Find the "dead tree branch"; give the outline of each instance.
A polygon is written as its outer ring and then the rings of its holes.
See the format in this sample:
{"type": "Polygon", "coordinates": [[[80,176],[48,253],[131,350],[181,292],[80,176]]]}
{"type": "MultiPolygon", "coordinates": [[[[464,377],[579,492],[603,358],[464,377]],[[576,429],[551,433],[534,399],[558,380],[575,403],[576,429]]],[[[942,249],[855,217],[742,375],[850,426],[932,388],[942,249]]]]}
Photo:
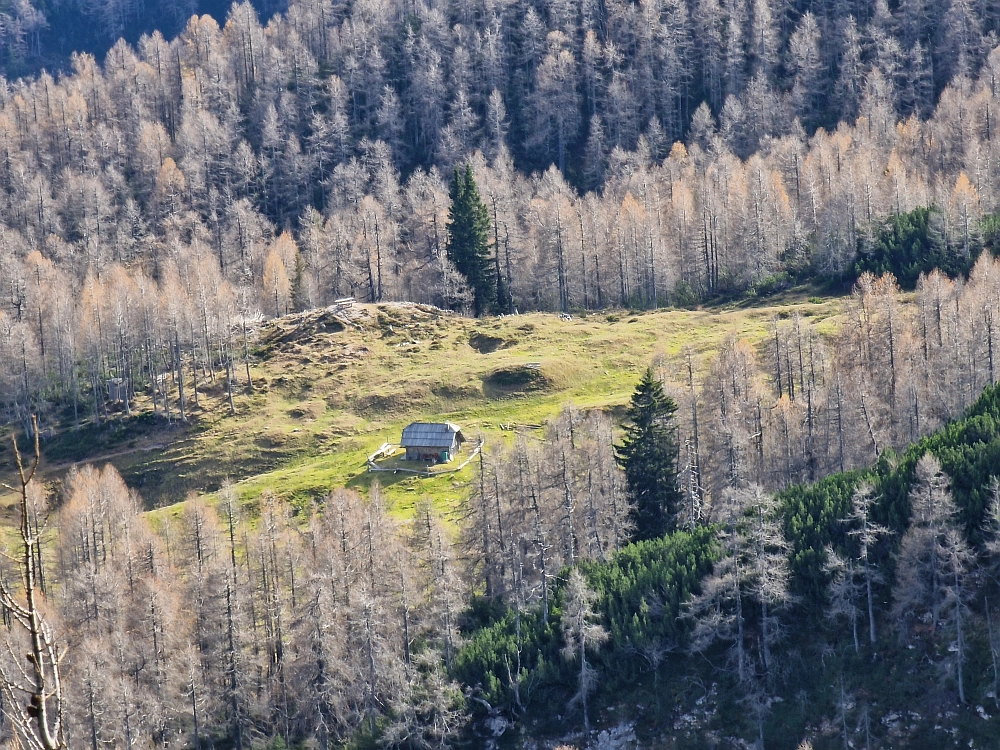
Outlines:
{"type": "Polygon", "coordinates": [[[18,741],[18,746],[30,750],[64,750],[66,746],[64,734],[62,689],[59,665],[62,656],[52,630],[43,613],[44,595],[39,588],[40,532],[32,526],[28,489],[40,464],[40,449],[37,419],[33,417],[34,459],[30,469],[26,467],[15,436],[13,442],[20,486],[7,488],[19,494],[21,555],[16,560],[23,590],[19,593],[0,577],[0,604],[9,610],[14,631],[20,629],[27,640],[28,650],[21,659],[22,642],[12,640],[16,635],[12,632],[7,634],[5,643],[8,659],[0,660],[0,686],[6,706],[6,712],[18,741]]]}

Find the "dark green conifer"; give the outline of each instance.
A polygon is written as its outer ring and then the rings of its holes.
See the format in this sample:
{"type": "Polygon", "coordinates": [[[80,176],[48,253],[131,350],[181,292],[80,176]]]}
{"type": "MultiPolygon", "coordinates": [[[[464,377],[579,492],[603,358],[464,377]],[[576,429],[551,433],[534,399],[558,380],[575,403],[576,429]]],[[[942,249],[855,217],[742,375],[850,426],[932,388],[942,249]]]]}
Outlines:
{"type": "Polygon", "coordinates": [[[648,368],[636,388],[627,411],[627,421],[623,443],[615,448],[616,459],[625,473],[629,493],[634,506],[633,517],[635,524],[634,539],[640,540],[660,537],[674,527],[674,518],[681,500],[676,481],[678,452],[675,421],[676,402],[664,393],[662,385],[654,375],[652,368],[648,368]]]}
{"type": "Polygon", "coordinates": [[[296,312],[301,312],[310,308],[307,291],[305,285],[306,266],[305,261],[300,252],[296,252],[295,257],[294,274],[291,283],[290,297],[292,310],[296,312]]]}
{"type": "Polygon", "coordinates": [[[455,166],[450,187],[451,207],[449,211],[447,251],[447,256],[466,280],[473,292],[475,313],[478,317],[492,310],[496,303],[497,286],[494,277],[494,262],[489,249],[489,217],[487,208],[481,198],[475,182],[471,165],[467,164],[464,169],[455,166]]]}

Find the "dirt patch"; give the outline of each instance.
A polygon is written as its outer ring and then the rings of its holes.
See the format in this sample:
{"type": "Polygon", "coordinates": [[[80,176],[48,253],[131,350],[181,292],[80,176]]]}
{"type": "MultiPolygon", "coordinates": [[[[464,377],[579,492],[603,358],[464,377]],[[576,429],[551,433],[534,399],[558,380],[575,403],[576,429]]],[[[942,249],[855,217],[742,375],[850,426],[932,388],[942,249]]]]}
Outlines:
{"type": "Polygon", "coordinates": [[[314,420],[319,418],[325,413],[327,406],[326,402],[317,400],[303,402],[288,410],[288,415],[296,419],[309,419],[314,420]]]}
{"type": "Polygon", "coordinates": [[[389,413],[400,406],[399,399],[394,396],[374,394],[357,399],[354,405],[354,411],[361,414],[368,413],[389,413]]]}
{"type": "Polygon", "coordinates": [[[255,441],[258,446],[262,448],[269,449],[281,448],[289,444],[293,438],[279,429],[266,428],[257,436],[255,441]]]}
{"type": "Polygon", "coordinates": [[[482,398],[483,391],[479,384],[474,382],[463,385],[445,385],[432,388],[432,393],[439,398],[446,399],[451,401],[482,398]]]}
{"type": "Polygon", "coordinates": [[[486,395],[493,397],[511,394],[543,391],[551,389],[554,385],[552,379],[540,368],[535,368],[524,366],[510,366],[497,369],[483,377],[483,390],[486,395]]]}
{"type": "Polygon", "coordinates": [[[409,329],[416,328],[424,324],[440,324],[442,318],[452,315],[452,313],[427,305],[411,303],[385,303],[375,306],[374,324],[385,333],[391,326],[395,333],[400,333],[400,329],[409,329]]]}
{"type": "Polygon", "coordinates": [[[352,399],[347,399],[351,411],[356,414],[364,416],[368,415],[404,413],[420,404],[424,403],[430,394],[429,390],[421,386],[412,386],[404,392],[376,394],[368,394],[352,399]]]}
{"type": "Polygon", "coordinates": [[[572,362],[559,358],[549,358],[540,362],[509,365],[497,368],[482,377],[484,395],[488,397],[499,398],[542,392],[553,392],[566,388],[579,381],[580,373],[579,362],[572,362]]]}
{"type": "Polygon", "coordinates": [[[336,314],[328,309],[291,316],[270,322],[263,331],[259,343],[262,350],[268,355],[278,351],[299,350],[292,346],[300,341],[309,342],[319,334],[336,334],[345,330],[345,322],[336,314]]]}
{"type": "Polygon", "coordinates": [[[501,349],[506,349],[517,344],[516,340],[494,336],[480,332],[475,332],[470,335],[469,343],[472,348],[481,354],[488,354],[501,349]]]}

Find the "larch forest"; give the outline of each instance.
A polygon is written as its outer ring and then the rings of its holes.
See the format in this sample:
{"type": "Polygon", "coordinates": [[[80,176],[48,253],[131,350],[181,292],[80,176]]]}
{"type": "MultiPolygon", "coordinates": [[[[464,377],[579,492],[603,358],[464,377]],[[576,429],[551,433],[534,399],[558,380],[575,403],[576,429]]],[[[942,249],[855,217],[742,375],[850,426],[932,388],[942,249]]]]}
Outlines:
{"type": "MultiPolygon", "coordinates": [[[[0,0],[0,747],[16,749],[208,748],[779,749],[997,747],[1000,716],[1000,2],[984,0],[249,0],[0,0]],[[398,386],[357,402],[329,395],[333,438],[370,455],[405,421],[465,421],[466,443],[447,474],[407,475],[398,457],[373,458],[321,492],[293,491],[235,460],[218,484],[162,459],[156,472],[183,474],[188,492],[143,497],[143,474],[125,470],[127,454],[201,450],[227,424],[232,442],[257,440],[240,425],[276,398],[309,390],[274,371],[274,347],[340,380],[403,373],[419,342],[417,314],[439,326],[516,324],[528,350],[499,335],[472,334],[483,381],[443,382],[459,356],[431,343],[438,411],[420,414],[398,386]],[[660,336],[620,392],[609,363],[598,386],[584,385],[565,355],[557,372],[529,342],[543,325],[582,336],[595,363],[629,348],[607,331],[659,325],[686,311],[744,322],[716,339],[697,327],[660,336]],[[341,332],[357,336],[339,365],[315,353],[341,332]],[[402,336],[397,362],[375,363],[373,341],[402,336]]],[[[306,474],[323,455],[275,453],[271,468],[306,474]]],[[[288,437],[311,418],[307,403],[289,412],[288,437]]]]}

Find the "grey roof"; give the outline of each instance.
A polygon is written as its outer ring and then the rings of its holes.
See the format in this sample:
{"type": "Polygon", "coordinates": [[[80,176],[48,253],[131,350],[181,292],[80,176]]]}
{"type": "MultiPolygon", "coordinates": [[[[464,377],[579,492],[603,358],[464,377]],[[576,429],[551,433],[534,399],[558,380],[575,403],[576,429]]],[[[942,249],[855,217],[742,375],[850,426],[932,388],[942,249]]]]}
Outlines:
{"type": "Polygon", "coordinates": [[[465,438],[459,426],[449,422],[445,423],[425,423],[415,422],[403,429],[400,445],[404,447],[450,448],[457,435],[459,442],[464,442],[465,438]]]}

